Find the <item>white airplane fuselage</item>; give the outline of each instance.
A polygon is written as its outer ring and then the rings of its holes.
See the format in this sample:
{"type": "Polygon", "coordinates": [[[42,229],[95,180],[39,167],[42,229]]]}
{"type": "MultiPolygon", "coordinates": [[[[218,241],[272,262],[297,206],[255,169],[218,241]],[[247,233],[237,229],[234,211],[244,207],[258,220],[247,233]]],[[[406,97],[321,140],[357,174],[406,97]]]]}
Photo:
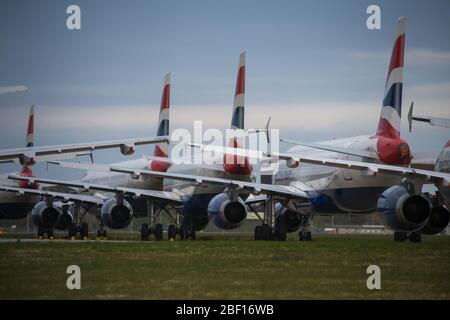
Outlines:
{"type": "MultiPolygon", "coordinates": [[[[389,187],[400,183],[401,179],[398,175],[386,174],[369,174],[359,170],[335,168],[324,166],[301,163],[295,168],[290,168],[282,161],[273,183],[293,186],[305,189],[310,197],[311,206],[309,208],[312,212],[328,214],[339,213],[369,213],[375,211],[377,201],[380,194],[389,187]]],[[[378,137],[373,135],[367,135],[326,141],[316,143],[329,146],[342,147],[358,150],[377,152],[377,143],[378,137]]],[[[371,159],[301,146],[296,146],[288,149],[287,154],[357,161],[375,162],[371,159]]]]}

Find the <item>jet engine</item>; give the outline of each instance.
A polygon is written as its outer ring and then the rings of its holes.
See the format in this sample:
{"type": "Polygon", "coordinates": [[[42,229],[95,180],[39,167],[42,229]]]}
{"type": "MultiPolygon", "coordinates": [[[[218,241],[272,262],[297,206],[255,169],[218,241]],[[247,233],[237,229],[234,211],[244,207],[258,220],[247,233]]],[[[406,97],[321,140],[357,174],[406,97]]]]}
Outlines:
{"type": "Polygon", "coordinates": [[[300,227],[302,220],[301,216],[295,211],[288,208],[284,206],[280,203],[275,204],[275,215],[277,223],[282,222],[286,225],[287,231],[288,232],[293,232],[297,231],[300,227]]]}
{"type": "Polygon", "coordinates": [[[288,159],[287,161],[286,159],[286,166],[289,168],[297,168],[299,165],[299,161],[297,160],[292,159],[288,159]]]}
{"type": "Polygon", "coordinates": [[[430,217],[427,223],[423,229],[420,230],[424,234],[432,235],[440,233],[445,230],[450,221],[450,212],[446,207],[442,206],[436,206],[431,209],[430,217]]]}
{"type": "Polygon", "coordinates": [[[101,209],[101,219],[103,224],[110,228],[115,229],[119,229],[124,228],[130,224],[132,218],[133,212],[132,208],[128,201],[124,199],[119,202],[117,198],[113,198],[106,200],[101,209]]]}
{"type": "Polygon", "coordinates": [[[420,195],[410,194],[404,186],[400,185],[396,185],[389,188],[382,193],[378,200],[377,207],[377,212],[383,224],[396,231],[409,232],[417,231],[426,225],[430,217],[431,208],[428,200],[420,195]]]}
{"type": "Polygon", "coordinates": [[[120,146],[120,150],[123,155],[130,155],[134,154],[135,150],[135,149],[134,145],[122,144],[120,146]]]}
{"type": "Polygon", "coordinates": [[[42,228],[53,228],[57,224],[59,219],[61,215],[61,208],[53,203],[45,201],[40,201],[33,207],[32,212],[32,220],[35,225],[42,228]]]}
{"type": "Polygon", "coordinates": [[[210,218],[213,222],[216,227],[223,229],[233,229],[239,227],[246,218],[247,216],[247,208],[244,201],[238,196],[237,201],[233,201],[227,193],[222,193],[217,195],[209,202],[208,207],[208,214],[210,218]]]}

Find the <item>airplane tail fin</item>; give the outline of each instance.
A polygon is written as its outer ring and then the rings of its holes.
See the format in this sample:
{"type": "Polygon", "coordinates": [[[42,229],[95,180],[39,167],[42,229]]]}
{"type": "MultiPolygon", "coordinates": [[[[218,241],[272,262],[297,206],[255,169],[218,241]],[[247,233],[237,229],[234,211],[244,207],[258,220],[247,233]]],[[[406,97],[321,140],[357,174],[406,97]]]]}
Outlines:
{"type": "Polygon", "coordinates": [[[235,94],[233,106],[233,110],[231,126],[234,129],[244,129],[244,125],[245,125],[244,121],[245,93],[245,63],[246,53],[244,52],[240,54],[238,72],[236,81],[235,94]]]}
{"type": "MultiPolygon", "coordinates": [[[[169,122],[170,100],[170,73],[165,74],[161,103],[159,117],[158,127],[157,132],[157,136],[169,136],[169,122]]],[[[160,143],[155,146],[154,154],[152,155],[159,157],[168,157],[168,147],[167,143],[160,143]]]]}
{"type": "Polygon", "coordinates": [[[33,147],[34,143],[34,106],[33,104],[30,108],[29,116],[28,121],[27,133],[26,138],[26,147],[33,147]]]}
{"type": "MultiPolygon", "coordinates": [[[[165,76],[160,108],[159,119],[158,123],[157,136],[169,136],[169,122],[170,100],[170,73],[167,73],[165,76]]],[[[168,158],[168,143],[160,143],[155,146],[153,156],[157,157],[161,157],[168,158]]],[[[154,160],[152,160],[150,166],[153,171],[165,172],[170,166],[170,162],[154,160]]]]}
{"type": "Polygon", "coordinates": [[[377,135],[394,138],[400,137],[401,116],[402,100],[403,72],[405,43],[405,17],[400,17],[398,20],[396,37],[393,48],[389,65],[385,87],[384,97],[377,131],[377,135]]]}
{"type": "MultiPolygon", "coordinates": [[[[240,54],[238,71],[237,75],[233,108],[231,127],[233,129],[243,130],[245,126],[244,118],[245,108],[245,63],[246,53],[244,52],[240,54]]],[[[233,154],[224,154],[224,161],[223,165],[226,172],[233,174],[241,174],[246,175],[251,173],[252,167],[249,161],[248,157],[244,157],[233,154]]],[[[229,147],[234,148],[238,148],[242,147],[244,137],[234,136],[229,142],[229,147]]]]}

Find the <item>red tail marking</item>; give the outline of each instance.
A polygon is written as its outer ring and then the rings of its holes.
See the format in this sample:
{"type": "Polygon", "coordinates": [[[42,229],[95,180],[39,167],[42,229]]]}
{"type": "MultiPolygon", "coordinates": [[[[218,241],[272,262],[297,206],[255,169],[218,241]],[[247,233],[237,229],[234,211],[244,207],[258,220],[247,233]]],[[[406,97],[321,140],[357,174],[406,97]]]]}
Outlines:
{"type": "Polygon", "coordinates": [[[163,90],[161,102],[161,110],[167,108],[169,108],[170,104],[170,85],[168,84],[167,86],[166,84],[163,90]]]}
{"type": "Polygon", "coordinates": [[[399,67],[403,67],[404,65],[404,59],[405,39],[405,34],[401,34],[396,40],[392,53],[389,68],[388,75],[387,79],[389,76],[392,70],[399,67]]]}
{"type": "Polygon", "coordinates": [[[236,96],[240,94],[245,93],[245,66],[241,66],[239,69],[236,82],[235,95],[236,96]]]}

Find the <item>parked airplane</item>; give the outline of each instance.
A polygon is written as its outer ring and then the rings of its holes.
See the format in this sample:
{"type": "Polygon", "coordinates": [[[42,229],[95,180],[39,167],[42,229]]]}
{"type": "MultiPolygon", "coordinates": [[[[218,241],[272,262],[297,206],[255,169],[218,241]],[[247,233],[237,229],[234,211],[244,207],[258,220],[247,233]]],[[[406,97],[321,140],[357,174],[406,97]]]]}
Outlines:
{"type": "MultiPolygon", "coordinates": [[[[417,169],[407,167],[411,160],[411,154],[407,142],[400,138],[401,97],[404,44],[404,18],[401,18],[390,64],[382,110],[376,134],[315,144],[295,143],[302,145],[292,148],[288,153],[260,152],[240,148],[239,141],[233,138],[229,148],[222,149],[224,160],[222,165],[168,165],[168,172],[111,165],[102,168],[107,172],[125,173],[136,178],[147,177],[164,179],[164,191],[149,190],[99,184],[10,176],[17,180],[44,183],[105,192],[114,195],[108,198],[97,196],[92,200],[69,194],[49,194],[45,191],[36,190],[49,200],[35,206],[41,217],[55,210],[50,199],[61,198],[79,203],[88,203],[101,206],[102,215],[113,221],[128,222],[133,213],[133,208],[124,196],[140,197],[174,204],[182,216],[182,237],[189,235],[195,238],[195,231],[204,228],[210,218],[219,228],[229,229],[239,226],[247,215],[246,195],[251,192],[266,195],[250,201],[264,201],[266,209],[263,225],[255,228],[255,238],[285,240],[287,231],[300,229],[299,238],[312,238],[307,226],[311,215],[316,212],[334,213],[339,212],[365,213],[378,209],[385,224],[395,230],[395,240],[404,240],[408,233],[412,241],[420,241],[420,230],[434,221],[430,217],[432,210],[429,201],[418,192],[425,181],[430,181],[436,184],[448,184],[450,180],[448,173],[417,169]],[[276,184],[270,185],[250,181],[253,169],[248,160],[253,153],[259,158],[274,157],[287,161],[275,177],[276,184]],[[274,210],[277,217],[272,219],[274,210]],[[238,158],[245,161],[237,162],[238,158]]],[[[232,128],[244,128],[244,92],[245,56],[241,54],[233,111],[232,128]]],[[[82,164],[59,163],[60,165],[85,169],[90,167],[82,164]]],[[[12,191],[27,192],[26,189],[17,188],[12,191]]]]}
{"type": "MultiPolygon", "coordinates": [[[[11,179],[77,188],[81,190],[100,191],[104,194],[94,193],[97,199],[93,201],[72,197],[69,193],[53,195],[40,190],[43,196],[51,199],[58,197],[80,203],[87,203],[101,207],[101,221],[110,228],[123,228],[129,224],[134,211],[131,203],[136,198],[144,198],[148,200],[148,210],[150,218],[153,210],[153,201],[157,200],[165,204],[172,204],[172,208],[178,211],[182,216],[181,226],[170,225],[168,231],[169,238],[174,238],[178,232],[183,240],[188,237],[195,238],[195,232],[204,228],[210,219],[220,228],[230,229],[239,226],[246,217],[247,209],[241,194],[244,198],[252,191],[283,196],[306,198],[305,193],[300,190],[292,191],[289,187],[258,184],[250,181],[252,169],[247,157],[230,156],[225,153],[223,163],[210,165],[172,164],[170,159],[163,158],[167,155],[165,147],[158,146],[155,150],[158,162],[154,162],[149,158],[144,161],[136,160],[110,165],[66,163],[56,162],[65,167],[95,170],[90,172],[80,181],[62,181],[30,177],[9,176],[11,179]],[[165,191],[151,190],[156,185],[147,181],[160,182],[163,178],[165,191]],[[105,171],[101,173],[93,171],[105,171]]],[[[245,52],[240,57],[232,119],[232,128],[244,129],[245,60],[245,52]]],[[[168,134],[168,124],[169,96],[163,96],[158,133],[168,134]]],[[[36,205],[33,212],[43,221],[47,213],[55,209],[51,202],[43,201],[36,205]]],[[[162,227],[151,226],[157,240],[162,239],[162,227]]],[[[144,224],[141,229],[142,240],[148,238],[148,225],[144,224]]],[[[235,137],[229,142],[232,148],[239,147],[239,140],[235,137]]],[[[57,219],[55,218],[46,225],[53,225],[57,219]]]]}
{"type": "MultiPolygon", "coordinates": [[[[7,149],[0,150],[0,163],[16,163],[22,166],[21,170],[13,175],[25,177],[34,177],[32,167],[37,162],[64,160],[70,159],[85,155],[92,155],[93,150],[117,148],[125,155],[133,154],[137,145],[160,143],[167,143],[169,136],[163,136],[148,138],[131,139],[104,141],[51,146],[34,147],[34,106],[31,106],[28,122],[25,148],[7,149]]],[[[8,174],[0,175],[0,183],[3,188],[0,188],[0,219],[21,219],[27,216],[35,205],[39,200],[38,184],[25,181],[13,181],[8,178],[8,174]],[[22,189],[27,189],[29,192],[11,192],[10,188],[17,188],[22,189]],[[36,190],[33,194],[32,190],[36,190]]],[[[54,227],[58,229],[64,230],[68,228],[68,222],[67,217],[71,218],[70,212],[55,223],[54,227]]],[[[55,204],[59,211],[66,211],[64,206],[60,203],[55,204]]],[[[54,233],[50,230],[50,236],[54,233]]]]}
{"type": "MultiPolygon", "coordinates": [[[[449,220],[443,219],[445,225],[430,225],[440,222],[429,218],[437,212],[448,215],[448,210],[440,204],[431,208],[429,202],[420,194],[423,184],[428,177],[414,173],[405,179],[394,172],[380,173],[384,166],[367,165],[360,171],[353,169],[336,169],[313,165],[302,165],[295,169],[284,166],[275,177],[275,183],[294,184],[299,181],[313,189],[309,192],[312,212],[302,216],[302,225],[308,222],[311,213],[366,213],[377,211],[382,222],[395,231],[395,240],[405,240],[408,234],[411,241],[420,241],[420,235],[425,229],[441,230],[447,226],[449,220]]],[[[405,37],[405,18],[401,17],[398,22],[397,32],[389,66],[381,112],[377,130],[375,134],[315,143],[305,143],[283,140],[297,145],[287,151],[287,155],[292,155],[291,160],[297,156],[336,159],[334,166],[345,165],[352,166],[352,161],[358,161],[403,166],[409,166],[412,157],[409,145],[400,135],[403,77],[405,37]]],[[[277,214],[280,216],[309,211],[293,203],[277,206],[277,214]]],[[[438,185],[442,184],[443,177],[435,173],[438,185]]],[[[294,221],[291,217],[285,221],[294,221]]],[[[305,235],[300,230],[300,237],[305,235]]]]}
{"type": "MultiPolygon", "coordinates": [[[[261,158],[266,155],[284,160],[274,178],[275,185],[288,185],[306,192],[309,199],[309,204],[302,200],[280,201],[275,205],[276,220],[284,222],[288,231],[295,231],[300,228],[299,239],[311,239],[309,221],[314,213],[330,214],[343,213],[363,214],[377,211],[383,223],[395,231],[395,240],[405,240],[408,235],[411,241],[420,241],[424,227],[435,230],[441,230],[448,225],[440,223],[445,220],[430,219],[437,211],[447,215],[448,211],[441,203],[431,207],[429,201],[420,194],[424,182],[429,181],[441,186],[448,186],[450,177],[448,173],[409,168],[412,156],[408,143],[400,137],[405,35],[405,17],[398,20],[397,32],[389,66],[381,112],[376,134],[312,143],[306,143],[283,139],[281,140],[296,145],[283,154],[270,152],[266,153],[240,149],[237,154],[261,158]]],[[[230,152],[226,149],[209,146],[202,149],[209,151],[230,152]]],[[[260,237],[260,230],[255,230],[255,237],[260,237]]]]}
{"type": "MultiPolygon", "coordinates": [[[[27,216],[37,199],[34,195],[29,195],[20,197],[9,192],[4,192],[0,191],[0,219],[21,219],[27,216]]],[[[34,141],[34,106],[31,106],[29,114],[26,139],[26,147],[33,147],[34,141]]],[[[34,176],[31,168],[32,162],[25,163],[22,163],[22,169],[17,174],[21,176],[34,176]]],[[[8,174],[0,175],[0,184],[4,185],[17,186],[17,183],[8,179],[8,174]]],[[[21,181],[18,187],[37,189],[38,185],[32,183],[30,184],[25,181],[21,181]]]]}

